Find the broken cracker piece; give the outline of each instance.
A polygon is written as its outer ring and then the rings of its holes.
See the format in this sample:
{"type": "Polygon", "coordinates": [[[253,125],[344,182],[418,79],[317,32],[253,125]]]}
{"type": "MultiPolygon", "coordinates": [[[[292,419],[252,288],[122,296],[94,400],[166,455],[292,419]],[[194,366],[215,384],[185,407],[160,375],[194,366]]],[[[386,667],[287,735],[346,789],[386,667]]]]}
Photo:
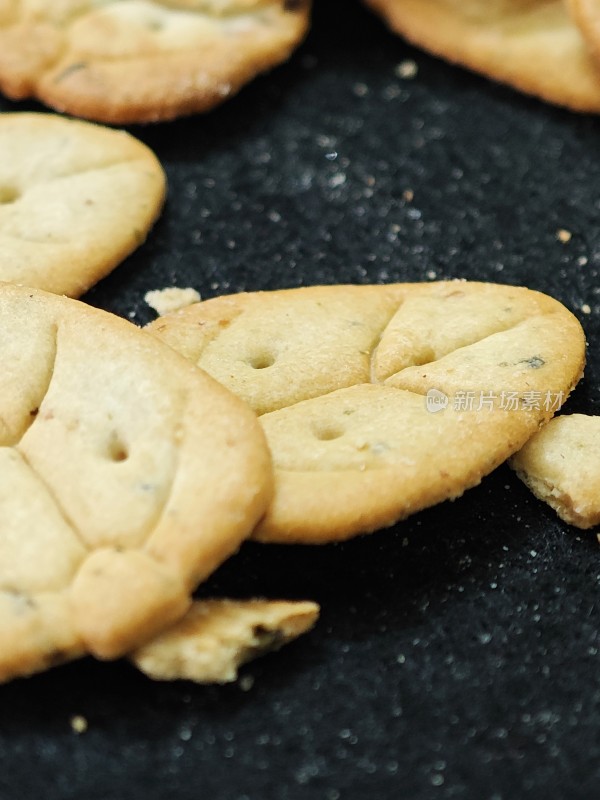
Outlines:
{"type": "Polygon", "coordinates": [[[141,671],[155,680],[187,679],[200,683],[223,683],[235,681],[239,667],[250,660],[269,651],[275,650],[311,629],[318,618],[319,606],[312,602],[275,601],[255,599],[246,601],[228,600],[205,600],[195,602],[184,618],[160,636],[133,653],[129,658],[141,671]]]}
{"type": "Polygon", "coordinates": [[[560,416],[552,420],[537,434],[509,462],[517,474],[536,496],[550,505],[562,520],[579,528],[586,529],[600,524],[600,417],[577,414],[560,416]]]}

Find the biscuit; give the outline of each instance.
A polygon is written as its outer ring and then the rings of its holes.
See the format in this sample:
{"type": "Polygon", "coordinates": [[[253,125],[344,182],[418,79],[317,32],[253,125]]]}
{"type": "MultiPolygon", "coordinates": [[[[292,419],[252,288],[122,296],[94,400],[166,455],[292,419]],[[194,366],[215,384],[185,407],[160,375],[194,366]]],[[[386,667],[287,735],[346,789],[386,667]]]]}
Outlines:
{"type": "Polygon", "coordinates": [[[101,122],[120,124],[159,121],[208,110],[224,101],[257,75],[287,59],[305,35],[309,22],[310,0],[118,0],[65,0],[49,3],[32,3],[27,0],[7,0],[0,9],[0,89],[13,100],[34,97],[60,111],[101,122]]]}
{"type": "Polygon", "coordinates": [[[155,680],[187,679],[200,683],[224,683],[234,681],[241,665],[262,654],[277,649],[301,635],[314,626],[319,615],[319,606],[311,602],[296,602],[261,600],[242,601],[222,600],[198,600],[179,622],[131,655],[130,659],[143,672],[155,680]]]}
{"type": "Polygon", "coordinates": [[[247,538],[271,497],[271,465],[264,437],[253,413],[214,380],[126,321],[72,300],[3,283],[0,287],[0,356],[2,360],[0,407],[0,681],[28,674],[87,652],[102,658],[115,658],[137,647],[185,615],[191,603],[191,592],[247,538]]]}
{"type": "Polygon", "coordinates": [[[528,442],[525,447],[512,457],[510,463],[518,475],[537,497],[550,505],[565,522],[584,529],[600,524],[600,418],[579,414],[556,417],[528,442]]]}
{"type": "Polygon", "coordinates": [[[275,498],[254,534],[260,541],[320,543],[343,539],[389,525],[425,507],[458,496],[520,448],[559,407],[583,373],[585,340],[579,323],[558,301],[523,288],[461,282],[375,286],[334,286],[227,296],[209,300],[152,322],[146,329],[192,360],[250,405],[259,415],[273,454],[276,476],[275,498]]]}
{"type": "Polygon", "coordinates": [[[412,43],[438,56],[549,102],[583,112],[600,112],[600,68],[591,56],[580,32],[567,10],[564,0],[364,0],[367,4],[384,18],[391,29],[412,43]]]}
{"type": "Polygon", "coordinates": [[[154,154],[143,144],[128,134],[49,114],[7,113],[0,116],[0,280],[22,284],[61,294],[79,296],[108,273],[142,243],[161,210],[165,193],[165,175],[154,154]]]}

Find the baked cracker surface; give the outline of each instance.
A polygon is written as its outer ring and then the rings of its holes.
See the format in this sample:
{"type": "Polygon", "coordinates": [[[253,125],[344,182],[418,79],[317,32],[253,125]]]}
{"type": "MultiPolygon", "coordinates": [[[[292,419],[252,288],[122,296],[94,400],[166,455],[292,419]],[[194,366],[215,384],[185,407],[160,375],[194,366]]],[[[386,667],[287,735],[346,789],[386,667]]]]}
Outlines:
{"type": "Polygon", "coordinates": [[[79,296],[106,275],[143,242],[162,208],[166,189],[165,175],[158,161],[149,148],[127,133],[51,114],[23,113],[0,113],[0,281],[17,283],[75,297],[79,296]]]}
{"type": "Polygon", "coordinates": [[[593,57],[600,69],[600,4],[595,0],[566,0],[567,5],[573,19],[578,26],[593,57]]]}
{"type": "Polygon", "coordinates": [[[600,418],[581,414],[574,414],[555,417],[517,453],[512,458],[510,463],[519,476],[538,498],[548,503],[565,522],[583,529],[594,527],[600,523],[600,418]]]}
{"type": "Polygon", "coordinates": [[[237,92],[249,80],[287,59],[304,37],[309,24],[310,0],[291,2],[287,0],[68,0],[44,4],[31,0],[8,0],[0,10],[0,89],[13,100],[34,97],[60,111],[101,122],[124,124],[164,120],[211,109],[237,92]]]}
{"type": "Polygon", "coordinates": [[[383,17],[391,29],[407,38],[410,42],[438,56],[549,102],[583,112],[600,112],[600,70],[563,0],[364,0],[368,5],[383,17]]]}
{"type": "Polygon", "coordinates": [[[276,473],[275,497],[254,535],[262,541],[322,543],[385,527],[423,508],[460,495],[521,447],[560,406],[581,376],[585,358],[585,336],[576,318],[554,299],[523,288],[455,281],[438,283],[373,286],[330,286],[226,296],[209,300],[155,321],[146,329],[203,368],[249,404],[258,413],[272,451],[276,473]]]}
{"type": "Polygon", "coordinates": [[[87,652],[102,658],[115,658],[144,643],[184,615],[191,604],[191,592],[248,537],[271,496],[271,460],[261,431],[252,412],[204,373],[127,322],[72,300],[2,283],[0,287],[0,353],[3,364],[0,401],[0,506],[3,523],[0,535],[0,681],[27,674],[87,652]]]}

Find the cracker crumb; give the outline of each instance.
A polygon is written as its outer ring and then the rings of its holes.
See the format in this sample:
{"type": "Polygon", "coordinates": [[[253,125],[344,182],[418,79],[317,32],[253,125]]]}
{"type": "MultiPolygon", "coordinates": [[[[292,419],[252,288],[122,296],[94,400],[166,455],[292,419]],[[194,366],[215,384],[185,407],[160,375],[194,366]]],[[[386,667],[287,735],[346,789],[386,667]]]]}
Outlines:
{"type": "Polygon", "coordinates": [[[72,729],[74,733],[80,735],[86,732],[88,728],[88,721],[84,716],[80,715],[73,715],[70,719],[70,724],[72,729]]]}
{"type": "Polygon", "coordinates": [[[591,308],[589,304],[585,303],[581,305],[581,311],[585,314],[591,314],[591,308]]]}
{"type": "Polygon", "coordinates": [[[415,61],[408,59],[399,63],[396,67],[394,71],[396,76],[403,79],[411,79],[415,77],[418,71],[418,67],[415,61]]]}
{"type": "Polygon", "coordinates": [[[562,243],[567,243],[571,240],[572,236],[571,232],[565,229],[558,229],[556,233],[556,238],[562,243]]]}
{"type": "Polygon", "coordinates": [[[254,677],[251,675],[243,675],[239,680],[239,687],[242,691],[247,692],[251,690],[254,684],[254,677]]]}
{"type": "Polygon", "coordinates": [[[600,533],[599,533],[597,534],[596,535],[597,541],[598,541],[600,545],[600,533]]]}
{"type": "Polygon", "coordinates": [[[414,198],[414,191],[411,189],[407,189],[403,191],[402,195],[403,199],[407,202],[411,202],[414,198]]]}
{"type": "Polygon", "coordinates": [[[148,291],[144,297],[145,302],[161,316],[184,308],[200,301],[202,296],[193,288],[166,287],[165,289],[148,291]]]}

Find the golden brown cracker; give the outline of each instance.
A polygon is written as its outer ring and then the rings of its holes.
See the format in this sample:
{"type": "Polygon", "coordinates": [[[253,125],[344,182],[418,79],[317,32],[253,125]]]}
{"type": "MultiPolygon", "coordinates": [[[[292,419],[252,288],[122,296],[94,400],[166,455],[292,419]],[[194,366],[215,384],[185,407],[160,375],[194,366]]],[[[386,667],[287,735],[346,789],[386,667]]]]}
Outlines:
{"type": "Polygon", "coordinates": [[[116,658],[144,642],[187,613],[193,588],[238,548],[257,522],[271,496],[270,460],[264,437],[251,411],[202,371],[123,320],[72,300],[3,283],[0,287],[0,353],[3,364],[0,399],[0,506],[3,523],[0,535],[0,681],[30,673],[88,651],[102,658],[116,658]]]}
{"type": "Polygon", "coordinates": [[[158,121],[209,110],[237,92],[246,82],[288,58],[307,32],[311,1],[295,2],[285,0],[68,0],[58,3],[41,3],[30,0],[12,0],[7,14],[0,18],[0,89],[14,100],[33,96],[55,109],[77,116],[115,124],[158,121]]]}
{"type": "Polygon", "coordinates": [[[591,56],[580,32],[567,10],[564,0],[364,0],[368,5],[381,15],[392,29],[414,44],[438,56],[549,102],[583,112],[600,112],[600,68],[591,56]]]}
{"type": "Polygon", "coordinates": [[[79,296],[106,275],[142,243],[161,210],[165,194],[165,175],[156,157],[143,143],[126,133],[49,114],[7,113],[0,116],[0,279],[71,296],[79,296]]]}
{"type": "Polygon", "coordinates": [[[458,496],[518,449],[561,405],[583,372],[585,340],[579,322],[553,298],[522,288],[456,281],[436,284],[396,284],[385,286],[334,286],[236,295],[209,300],[155,321],[146,329],[201,366],[253,407],[259,415],[272,451],[277,475],[275,497],[254,535],[262,541],[325,543],[383,527],[437,502],[458,496]]]}

